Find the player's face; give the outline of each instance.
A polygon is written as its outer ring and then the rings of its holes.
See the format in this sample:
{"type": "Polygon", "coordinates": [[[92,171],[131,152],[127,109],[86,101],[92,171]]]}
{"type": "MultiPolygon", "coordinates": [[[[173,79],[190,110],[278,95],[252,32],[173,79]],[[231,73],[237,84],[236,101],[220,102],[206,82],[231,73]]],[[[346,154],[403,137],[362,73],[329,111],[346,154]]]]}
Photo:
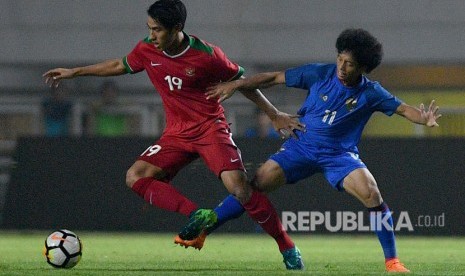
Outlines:
{"type": "Polygon", "coordinates": [[[176,29],[170,30],[166,28],[149,16],[147,22],[147,26],[149,30],[149,38],[153,43],[156,48],[162,51],[170,48],[173,44],[177,37],[178,32],[176,29]]]}
{"type": "Polygon", "coordinates": [[[348,86],[352,86],[356,85],[359,81],[362,74],[364,70],[364,67],[361,67],[355,60],[350,52],[345,51],[337,55],[337,75],[339,79],[344,85],[348,86]]]}

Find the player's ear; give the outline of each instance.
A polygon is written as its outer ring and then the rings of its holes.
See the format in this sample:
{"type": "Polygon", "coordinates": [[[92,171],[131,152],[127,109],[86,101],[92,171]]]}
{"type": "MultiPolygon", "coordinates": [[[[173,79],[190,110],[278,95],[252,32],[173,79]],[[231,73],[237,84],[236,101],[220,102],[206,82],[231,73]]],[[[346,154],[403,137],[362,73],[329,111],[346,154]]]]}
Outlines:
{"type": "Polygon", "coordinates": [[[367,70],[368,67],[365,65],[361,66],[360,66],[359,70],[361,74],[365,74],[368,73],[367,70]]]}
{"type": "Polygon", "coordinates": [[[173,27],[173,31],[177,32],[181,32],[182,31],[184,27],[183,24],[179,23],[177,24],[173,27]]]}

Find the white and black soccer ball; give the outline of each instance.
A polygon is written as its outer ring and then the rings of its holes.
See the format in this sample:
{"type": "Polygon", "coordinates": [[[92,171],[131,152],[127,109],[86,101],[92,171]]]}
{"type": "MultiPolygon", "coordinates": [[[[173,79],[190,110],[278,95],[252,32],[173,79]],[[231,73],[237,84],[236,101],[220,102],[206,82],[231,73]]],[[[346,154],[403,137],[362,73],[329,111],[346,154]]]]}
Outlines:
{"type": "Polygon", "coordinates": [[[82,255],[82,245],[81,241],[77,235],[73,232],[68,230],[62,229],[63,230],[58,230],[52,233],[46,238],[43,253],[46,257],[47,263],[56,268],[71,268],[75,266],[80,260],[82,255]]]}

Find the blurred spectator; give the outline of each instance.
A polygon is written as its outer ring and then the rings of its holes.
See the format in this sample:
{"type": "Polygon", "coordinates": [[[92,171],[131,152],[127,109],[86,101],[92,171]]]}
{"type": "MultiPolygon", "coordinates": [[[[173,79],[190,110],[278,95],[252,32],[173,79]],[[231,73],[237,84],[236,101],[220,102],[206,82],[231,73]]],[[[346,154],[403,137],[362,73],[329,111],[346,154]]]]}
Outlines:
{"type": "Polygon", "coordinates": [[[260,110],[257,110],[256,115],[256,124],[252,127],[246,129],[245,133],[245,137],[252,138],[250,137],[267,138],[280,138],[279,134],[275,130],[270,119],[265,113],[260,110]]]}
{"type": "Polygon", "coordinates": [[[105,81],[100,88],[100,99],[91,105],[87,123],[88,133],[92,135],[110,137],[126,135],[127,133],[127,120],[126,115],[122,113],[119,109],[121,106],[118,100],[119,93],[119,89],[115,82],[111,81],[105,81]]]}
{"type": "Polygon", "coordinates": [[[60,86],[51,88],[51,95],[45,98],[41,103],[42,113],[45,131],[45,135],[52,137],[65,136],[69,135],[70,123],[70,119],[72,111],[72,103],[67,99],[68,93],[68,87],[62,84],[60,86]]]}

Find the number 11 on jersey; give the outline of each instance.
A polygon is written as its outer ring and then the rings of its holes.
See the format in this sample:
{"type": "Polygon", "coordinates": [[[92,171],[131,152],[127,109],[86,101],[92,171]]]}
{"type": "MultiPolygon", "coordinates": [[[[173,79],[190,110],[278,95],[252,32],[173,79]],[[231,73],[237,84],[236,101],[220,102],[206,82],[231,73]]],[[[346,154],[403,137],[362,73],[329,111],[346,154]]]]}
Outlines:
{"type": "Polygon", "coordinates": [[[324,123],[328,123],[330,125],[332,124],[334,120],[337,113],[337,111],[325,110],[325,115],[322,119],[323,124],[324,123]],[[328,118],[329,116],[329,120],[328,122],[328,118]]]}

